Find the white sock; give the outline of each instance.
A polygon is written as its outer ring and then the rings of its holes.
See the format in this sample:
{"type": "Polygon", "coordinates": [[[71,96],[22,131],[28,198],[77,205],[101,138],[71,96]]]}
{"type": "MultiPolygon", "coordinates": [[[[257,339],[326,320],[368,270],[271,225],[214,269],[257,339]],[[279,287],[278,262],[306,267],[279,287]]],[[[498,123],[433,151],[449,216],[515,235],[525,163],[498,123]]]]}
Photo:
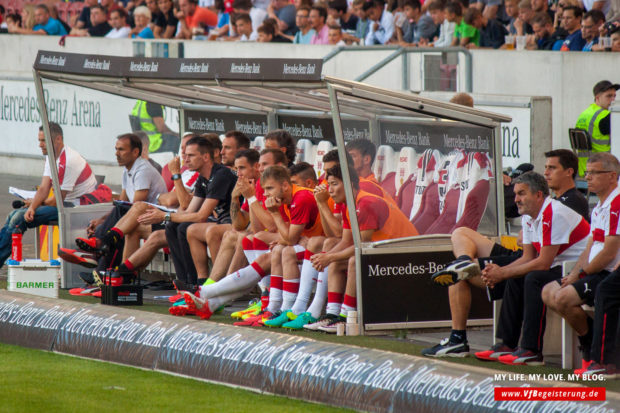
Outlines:
{"type": "Polygon", "coordinates": [[[307,310],[313,317],[318,319],[321,315],[325,307],[328,286],[327,281],[328,276],[327,269],[325,269],[318,273],[316,289],[315,293],[314,298],[310,306],[307,310]]]}
{"type": "Polygon", "coordinates": [[[261,290],[261,292],[263,292],[269,289],[270,283],[270,275],[266,275],[268,276],[265,276],[260,280],[258,284],[261,290]]]}
{"type": "Polygon", "coordinates": [[[238,291],[230,294],[222,295],[208,299],[209,311],[214,312],[223,305],[224,305],[248,293],[252,290],[252,286],[251,288],[243,290],[238,291]]]}
{"type": "MultiPolygon", "coordinates": [[[[317,280],[318,272],[312,265],[312,264],[309,258],[307,253],[303,263],[299,283],[299,288],[296,300],[291,310],[294,314],[298,315],[306,311],[312,290],[317,280]]],[[[311,252],[307,251],[311,256],[311,252]]]]}
{"type": "Polygon", "coordinates": [[[261,278],[264,272],[258,264],[253,263],[233,273],[228,275],[216,283],[200,287],[200,297],[210,299],[217,296],[226,295],[246,290],[256,285],[261,278]]]}
{"type": "Polygon", "coordinates": [[[287,279],[283,281],[283,300],[281,306],[282,310],[290,310],[295,302],[297,295],[299,287],[299,279],[287,279]]]}
{"type": "Polygon", "coordinates": [[[274,313],[280,311],[282,302],[282,284],[283,278],[281,275],[277,275],[271,274],[271,281],[269,299],[269,304],[266,310],[274,313]]]}

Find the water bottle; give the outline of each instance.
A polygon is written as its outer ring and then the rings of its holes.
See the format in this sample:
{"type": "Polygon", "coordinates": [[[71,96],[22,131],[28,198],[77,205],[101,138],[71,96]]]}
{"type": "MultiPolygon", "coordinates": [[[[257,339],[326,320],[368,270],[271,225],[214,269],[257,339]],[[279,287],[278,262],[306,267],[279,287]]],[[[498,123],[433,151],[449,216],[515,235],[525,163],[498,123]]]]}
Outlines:
{"type": "Polygon", "coordinates": [[[16,228],[12,235],[12,255],[11,259],[19,262],[22,261],[22,232],[17,225],[16,228]]]}

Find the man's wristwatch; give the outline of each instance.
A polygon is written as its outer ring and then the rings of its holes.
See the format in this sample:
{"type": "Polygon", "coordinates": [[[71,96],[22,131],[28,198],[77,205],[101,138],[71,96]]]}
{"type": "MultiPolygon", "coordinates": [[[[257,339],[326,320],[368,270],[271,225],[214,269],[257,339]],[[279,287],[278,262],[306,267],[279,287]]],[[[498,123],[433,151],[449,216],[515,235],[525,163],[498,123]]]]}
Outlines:
{"type": "Polygon", "coordinates": [[[171,213],[169,212],[168,211],[164,217],[164,221],[162,222],[166,223],[171,222],[171,213]]]}
{"type": "Polygon", "coordinates": [[[172,175],[172,179],[173,181],[182,179],[182,175],[178,173],[172,175]]]}

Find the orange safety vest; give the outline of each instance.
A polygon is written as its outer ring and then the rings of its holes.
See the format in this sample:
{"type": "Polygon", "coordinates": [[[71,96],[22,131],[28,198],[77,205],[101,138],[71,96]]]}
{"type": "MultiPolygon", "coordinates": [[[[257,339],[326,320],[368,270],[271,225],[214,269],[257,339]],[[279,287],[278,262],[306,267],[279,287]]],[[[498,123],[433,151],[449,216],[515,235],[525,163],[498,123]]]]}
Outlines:
{"type": "MultiPolygon", "coordinates": [[[[359,183],[366,182],[369,184],[373,185],[379,190],[380,190],[383,195],[382,197],[388,204],[392,204],[397,207],[398,207],[397,203],[387,191],[378,183],[374,177],[374,175],[372,175],[372,179],[369,179],[369,177],[365,178],[359,178],[359,183]]],[[[370,194],[373,195],[375,194],[370,194]]]]}
{"type": "MultiPolygon", "coordinates": [[[[356,197],[356,207],[364,196],[379,199],[386,203],[389,211],[387,219],[382,227],[374,232],[371,239],[373,242],[390,239],[394,239],[417,235],[419,234],[416,228],[402,212],[399,208],[391,204],[381,197],[363,191],[359,191],[356,197]]],[[[348,207],[345,213],[348,220],[350,221],[348,207]]]]}
{"type": "MultiPolygon", "coordinates": [[[[317,209],[317,215],[316,219],[310,228],[305,228],[301,235],[308,237],[319,236],[324,235],[320,217],[320,214],[318,214],[318,206],[317,209]]],[[[308,188],[302,187],[292,184],[292,198],[294,198],[297,193],[301,191],[307,191],[311,194],[314,199],[312,190],[308,188]]],[[[284,211],[290,223],[291,217],[291,213],[289,205],[285,204],[283,207],[284,211]]]]}

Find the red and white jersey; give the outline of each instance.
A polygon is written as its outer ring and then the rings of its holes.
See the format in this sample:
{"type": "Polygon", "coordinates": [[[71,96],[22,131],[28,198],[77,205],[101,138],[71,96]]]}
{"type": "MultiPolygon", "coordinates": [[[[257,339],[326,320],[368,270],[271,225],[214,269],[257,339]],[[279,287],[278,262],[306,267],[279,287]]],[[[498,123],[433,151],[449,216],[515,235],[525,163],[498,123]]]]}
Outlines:
{"type": "Polygon", "coordinates": [[[553,245],[561,245],[551,267],[559,265],[564,261],[577,260],[580,255],[586,247],[590,228],[588,222],[579,214],[559,201],[547,196],[537,217],[533,218],[527,215],[522,215],[523,239],[523,244],[531,244],[539,255],[542,247],[553,245]]]}
{"type": "MultiPolygon", "coordinates": [[[[620,235],[619,228],[620,202],[620,187],[616,187],[609,195],[603,204],[599,201],[592,211],[591,218],[591,232],[593,241],[588,260],[590,262],[602,251],[606,236],[616,236],[620,235]]],[[[616,252],[615,259],[611,261],[605,269],[611,272],[620,260],[620,250],[616,252]]]]}
{"type": "MultiPolygon", "coordinates": [[[[63,149],[56,159],[59,179],[61,190],[68,192],[64,200],[78,206],[80,197],[94,191],[97,185],[97,181],[89,165],[79,153],[64,145],[63,149]]],[[[46,161],[43,176],[47,177],[51,177],[49,161],[49,157],[46,157],[46,161]]]]}
{"type": "Polygon", "coordinates": [[[188,169],[187,169],[181,173],[182,181],[184,186],[189,192],[193,192],[196,182],[198,179],[200,175],[200,173],[196,171],[192,171],[188,169]]]}

